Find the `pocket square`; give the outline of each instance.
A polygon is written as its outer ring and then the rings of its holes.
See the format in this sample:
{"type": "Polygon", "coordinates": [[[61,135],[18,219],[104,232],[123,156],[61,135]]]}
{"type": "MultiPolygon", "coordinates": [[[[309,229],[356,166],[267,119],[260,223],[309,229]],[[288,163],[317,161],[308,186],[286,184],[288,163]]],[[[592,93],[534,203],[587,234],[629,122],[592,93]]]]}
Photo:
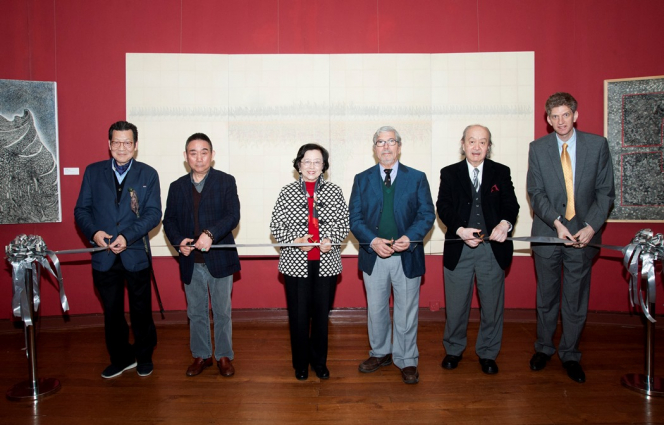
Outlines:
{"type": "Polygon", "coordinates": [[[500,191],[499,190],[499,187],[498,189],[497,185],[494,184],[491,188],[491,193],[496,192],[500,191]]]}

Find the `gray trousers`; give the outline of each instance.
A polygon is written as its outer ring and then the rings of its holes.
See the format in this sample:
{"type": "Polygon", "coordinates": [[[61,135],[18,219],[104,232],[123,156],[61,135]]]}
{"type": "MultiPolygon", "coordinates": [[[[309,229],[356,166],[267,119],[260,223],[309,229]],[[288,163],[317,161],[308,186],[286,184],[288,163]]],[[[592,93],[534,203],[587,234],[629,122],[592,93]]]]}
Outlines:
{"type": "Polygon", "coordinates": [[[475,348],[476,354],[483,359],[496,359],[501,347],[503,327],[504,295],[505,274],[498,264],[492,251],[490,244],[481,244],[474,248],[464,245],[460,259],[454,271],[444,267],[446,322],[443,343],[447,354],[459,356],[464,352],[467,344],[467,327],[471,306],[475,277],[477,281],[477,287],[480,305],[480,325],[475,348]]]}
{"type": "Polygon", "coordinates": [[[371,275],[363,273],[365,287],[367,296],[368,314],[368,331],[371,348],[370,356],[381,357],[391,353],[396,367],[403,368],[418,365],[419,354],[417,344],[418,314],[421,277],[407,278],[403,272],[401,259],[398,255],[383,259],[378,256],[371,275]],[[389,299],[392,292],[394,296],[393,329],[391,325],[389,299]]]}
{"type": "Polygon", "coordinates": [[[232,347],[232,341],[231,296],[233,280],[232,275],[220,278],[213,278],[204,263],[195,264],[191,284],[184,284],[187,303],[187,313],[190,324],[190,347],[193,357],[207,359],[213,355],[210,325],[209,306],[212,305],[214,324],[214,356],[217,361],[222,357],[228,357],[233,361],[234,355],[232,347]]]}
{"type": "Polygon", "coordinates": [[[562,334],[558,349],[558,353],[561,361],[580,361],[581,353],[578,348],[580,337],[585,324],[588,308],[592,260],[584,251],[592,248],[579,249],[557,245],[552,256],[548,258],[533,254],[537,276],[537,339],[535,343],[535,350],[552,356],[556,350],[553,339],[557,327],[559,310],[561,314],[562,324],[562,334]]]}

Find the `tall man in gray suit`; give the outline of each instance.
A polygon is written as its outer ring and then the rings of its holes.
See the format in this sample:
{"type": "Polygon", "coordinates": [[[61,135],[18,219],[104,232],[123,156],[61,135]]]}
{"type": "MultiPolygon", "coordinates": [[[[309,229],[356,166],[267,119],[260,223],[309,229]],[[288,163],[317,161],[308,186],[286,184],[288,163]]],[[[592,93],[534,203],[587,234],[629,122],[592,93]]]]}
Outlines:
{"type": "Polygon", "coordinates": [[[502,343],[505,278],[505,270],[512,262],[513,244],[509,237],[518,214],[519,207],[508,167],[488,159],[492,145],[490,129],[480,125],[471,125],[465,128],[461,141],[464,160],[441,169],[440,186],[436,206],[440,218],[447,227],[445,242],[444,269],[446,312],[446,322],[443,342],[446,354],[441,366],[446,369],[456,369],[467,343],[467,328],[475,278],[481,307],[481,319],[475,350],[484,373],[493,375],[499,371],[496,361],[502,343]],[[478,235],[487,235],[490,241],[486,243],[478,235]]]}
{"type": "Polygon", "coordinates": [[[544,244],[532,244],[537,278],[537,339],[535,343],[535,353],[530,361],[530,368],[535,371],[543,369],[556,350],[553,341],[560,308],[562,319],[562,335],[558,349],[558,354],[569,377],[579,383],[585,382],[585,374],[580,364],[581,353],[578,348],[581,333],[586,320],[593,259],[600,250],[587,244],[601,244],[601,229],[607,218],[615,196],[613,171],[607,140],[599,136],[575,130],[574,125],[578,117],[576,100],[569,93],[554,93],[546,102],[547,121],[553,127],[554,132],[530,143],[527,189],[534,214],[532,229],[532,236],[551,236],[574,241],[564,245],[544,244]]]}
{"type": "Polygon", "coordinates": [[[355,176],[349,204],[351,230],[360,244],[358,265],[363,274],[368,306],[368,331],[371,348],[370,357],[359,365],[360,372],[369,373],[394,363],[401,371],[403,383],[414,384],[419,381],[417,337],[419,298],[421,277],[425,271],[424,251],[422,241],[431,228],[435,219],[435,213],[428,182],[424,173],[400,163],[398,159],[401,152],[401,137],[394,128],[386,126],[378,129],[373,138],[373,150],[380,163],[355,176]],[[394,296],[393,332],[391,325],[389,302],[391,292],[394,296]]]}

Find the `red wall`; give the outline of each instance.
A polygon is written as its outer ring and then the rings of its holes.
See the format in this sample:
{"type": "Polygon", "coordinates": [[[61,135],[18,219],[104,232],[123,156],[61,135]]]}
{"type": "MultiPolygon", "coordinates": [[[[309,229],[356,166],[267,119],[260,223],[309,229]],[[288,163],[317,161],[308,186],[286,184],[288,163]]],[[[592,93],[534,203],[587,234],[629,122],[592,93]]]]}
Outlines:
{"type": "MultiPolygon", "coordinates": [[[[603,79],[664,75],[661,29],[664,4],[661,0],[527,0],[192,0],[19,0],[3,2],[3,23],[0,27],[0,78],[58,82],[60,167],[79,167],[82,172],[87,164],[108,157],[105,133],[110,123],[125,117],[125,52],[246,54],[313,53],[425,53],[535,51],[535,104],[542,114],[535,119],[536,137],[547,134],[543,108],[546,98],[555,91],[571,91],[580,103],[579,129],[603,134],[603,79]]],[[[238,275],[233,295],[233,308],[282,308],[286,303],[275,258],[243,258],[242,272],[238,275]]],[[[61,176],[63,221],[59,224],[0,225],[0,243],[7,244],[19,233],[40,234],[52,249],[83,247],[84,241],[74,226],[73,211],[82,176],[61,176]]],[[[623,267],[617,252],[603,251],[594,268],[590,308],[594,310],[627,311],[629,307],[623,267]]],[[[64,276],[72,314],[98,313],[102,310],[93,290],[88,255],[62,257],[64,276]]],[[[534,308],[536,285],[531,257],[516,257],[507,277],[506,306],[510,308],[534,308]]],[[[166,310],[186,309],[175,258],[155,258],[155,267],[166,310]]],[[[335,307],[365,307],[364,293],[355,258],[347,257],[337,295],[335,307]]],[[[420,304],[427,307],[430,301],[443,301],[441,257],[428,257],[420,304]]],[[[641,227],[664,233],[663,223],[609,223],[605,232],[605,244],[625,245],[641,227]]],[[[0,276],[0,319],[10,318],[11,272],[8,262],[0,276]]],[[[44,283],[43,314],[60,314],[55,290],[44,283]]],[[[664,299],[661,286],[658,297],[664,299]]]]}

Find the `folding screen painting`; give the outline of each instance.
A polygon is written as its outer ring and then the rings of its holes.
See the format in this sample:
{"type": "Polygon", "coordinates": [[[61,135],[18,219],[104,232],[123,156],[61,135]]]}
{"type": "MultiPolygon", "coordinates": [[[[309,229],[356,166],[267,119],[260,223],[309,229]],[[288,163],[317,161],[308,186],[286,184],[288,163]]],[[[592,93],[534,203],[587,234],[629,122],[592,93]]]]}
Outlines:
{"type": "Polygon", "coordinates": [[[60,186],[58,168],[58,143],[56,86],[55,82],[41,82],[10,80],[0,80],[0,159],[0,173],[2,184],[0,184],[0,224],[61,222],[60,186]]]}
{"type": "MultiPolygon", "coordinates": [[[[126,75],[127,120],[138,125],[140,136],[138,159],[155,167],[159,171],[164,204],[170,183],[187,172],[183,156],[185,138],[196,132],[204,132],[211,138],[216,152],[214,167],[229,173],[236,178],[241,205],[241,222],[235,233],[237,243],[268,244],[272,242],[269,227],[272,209],[281,188],[296,178],[292,163],[300,146],[306,143],[319,143],[330,151],[330,167],[325,176],[340,186],[347,201],[350,196],[354,175],[377,163],[372,151],[372,134],[384,124],[396,127],[403,139],[401,162],[427,173],[434,203],[438,194],[440,169],[461,159],[459,152],[462,133],[466,125],[480,123],[491,128],[494,144],[493,159],[510,166],[521,205],[527,206],[525,186],[528,142],[534,139],[534,52],[502,52],[495,53],[443,54],[235,55],[171,54],[127,54],[126,75]]],[[[425,241],[427,253],[442,253],[444,236],[439,220],[425,241]]],[[[240,248],[241,255],[277,255],[274,247],[240,248]]],[[[531,217],[524,212],[515,227],[517,234],[529,236],[531,217]]],[[[172,255],[174,251],[155,246],[155,255],[172,255]]],[[[356,254],[356,245],[343,248],[343,254],[356,254]]],[[[154,246],[165,243],[162,235],[154,235],[154,246]]]]}

